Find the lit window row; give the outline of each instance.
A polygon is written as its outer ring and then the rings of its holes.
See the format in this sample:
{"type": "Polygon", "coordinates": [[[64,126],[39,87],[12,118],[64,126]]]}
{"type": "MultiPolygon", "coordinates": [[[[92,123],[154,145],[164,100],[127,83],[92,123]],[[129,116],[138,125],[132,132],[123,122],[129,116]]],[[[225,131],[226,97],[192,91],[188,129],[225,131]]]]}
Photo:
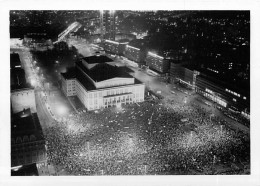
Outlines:
{"type": "Polygon", "coordinates": [[[108,40],[104,40],[107,42],[115,44],[119,44],[119,43],[114,41],[108,40]]]}
{"type": "Polygon", "coordinates": [[[206,88],[206,92],[208,92],[212,94],[213,94],[213,91],[210,90],[206,88]]]}
{"type": "Polygon", "coordinates": [[[163,57],[153,53],[149,52],[147,53],[152,56],[157,58],[164,59],[163,57]]]}
{"type": "Polygon", "coordinates": [[[216,73],[219,73],[219,71],[208,68],[207,69],[216,73]]]}
{"type": "MultiPolygon", "coordinates": [[[[226,89],[224,90],[238,97],[240,97],[240,94],[239,94],[228,89],[226,89]]],[[[245,98],[245,97],[244,96],[244,98],[245,98]]]]}
{"type": "Polygon", "coordinates": [[[125,46],[128,48],[136,49],[137,50],[141,50],[138,48],[136,48],[129,45],[125,46]]]}

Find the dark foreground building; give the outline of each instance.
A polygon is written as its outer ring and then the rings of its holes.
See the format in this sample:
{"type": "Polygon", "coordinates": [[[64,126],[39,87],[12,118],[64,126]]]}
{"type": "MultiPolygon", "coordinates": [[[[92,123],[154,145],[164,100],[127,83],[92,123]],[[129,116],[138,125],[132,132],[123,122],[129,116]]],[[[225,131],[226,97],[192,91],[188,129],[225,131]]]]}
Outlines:
{"type": "Polygon", "coordinates": [[[11,103],[11,175],[37,175],[37,171],[35,171],[35,165],[37,170],[39,164],[46,164],[46,156],[45,141],[40,123],[37,114],[34,89],[26,82],[25,73],[22,67],[20,59],[18,54],[11,54],[10,69],[11,77],[10,75],[11,83],[11,97],[10,95],[11,103]]]}

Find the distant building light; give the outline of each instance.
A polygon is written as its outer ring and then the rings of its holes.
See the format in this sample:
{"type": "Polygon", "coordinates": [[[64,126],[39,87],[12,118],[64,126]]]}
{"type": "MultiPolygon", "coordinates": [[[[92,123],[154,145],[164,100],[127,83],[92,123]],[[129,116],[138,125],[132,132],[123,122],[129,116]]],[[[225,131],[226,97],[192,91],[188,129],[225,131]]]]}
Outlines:
{"type": "Polygon", "coordinates": [[[244,95],[243,99],[246,100],[246,97],[244,95]]]}
{"type": "Polygon", "coordinates": [[[107,42],[115,44],[120,44],[117,42],[109,40],[105,40],[105,42],[107,42]]]}
{"type": "Polygon", "coordinates": [[[14,67],[16,68],[21,68],[21,65],[17,65],[17,66],[14,67]]]}
{"type": "Polygon", "coordinates": [[[235,103],[237,101],[234,97],[233,100],[235,103]]]}
{"type": "Polygon", "coordinates": [[[206,92],[208,92],[212,94],[213,94],[213,91],[210,90],[206,88],[206,92]]]}
{"type": "Polygon", "coordinates": [[[129,48],[131,48],[139,51],[141,49],[128,45],[126,46],[129,48]]]}
{"type": "Polygon", "coordinates": [[[163,57],[153,53],[149,52],[148,53],[148,54],[154,57],[157,57],[161,59],[165,59],[163,57]]]}

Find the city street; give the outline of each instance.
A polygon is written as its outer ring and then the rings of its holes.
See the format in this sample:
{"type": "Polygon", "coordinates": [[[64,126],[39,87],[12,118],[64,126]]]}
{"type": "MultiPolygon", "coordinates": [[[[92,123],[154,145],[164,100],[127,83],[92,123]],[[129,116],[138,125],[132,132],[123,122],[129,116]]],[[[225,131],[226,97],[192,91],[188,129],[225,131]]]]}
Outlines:
{"type": "MultiPolygon", "coordinates": [[[[11,52],[15,52],[19,54],[21,62],[25,72],[26,80],[29,84],[34,84],[35,96],[37,114],[44,133],[45,135],[45,130],[50,127],[54,124],[56,120],[60,120],[69,113],[73,111],[73,109],[64,95],[56,86],[52,86],[52,82],[48,82],[44,81],[44,76],[49,74],[41,74],[35,73],[35,69],[40,68],[33,65],[32,57],[28,49],[25,47],[20,46],[19,48],[11,48],[11,52]],[[44,86],[47,84],[49,86],[44,86]]],[[[62,171],[56,172],[54,166],[51,164],[46,166],[42,166],[39,170],[39,175],[55,175],[57,174],[62,175],[66,175],[66,172],[62,171]]]]}

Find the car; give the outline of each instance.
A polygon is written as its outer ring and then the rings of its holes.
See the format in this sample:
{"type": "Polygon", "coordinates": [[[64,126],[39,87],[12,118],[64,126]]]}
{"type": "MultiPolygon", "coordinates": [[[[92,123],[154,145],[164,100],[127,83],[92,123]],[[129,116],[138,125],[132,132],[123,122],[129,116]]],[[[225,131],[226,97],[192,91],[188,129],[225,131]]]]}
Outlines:
{"type": "Polygon", "coordinates": [[[172,94],[176,94],[176,92],[172,91],[171,92],[172,94]]]}

